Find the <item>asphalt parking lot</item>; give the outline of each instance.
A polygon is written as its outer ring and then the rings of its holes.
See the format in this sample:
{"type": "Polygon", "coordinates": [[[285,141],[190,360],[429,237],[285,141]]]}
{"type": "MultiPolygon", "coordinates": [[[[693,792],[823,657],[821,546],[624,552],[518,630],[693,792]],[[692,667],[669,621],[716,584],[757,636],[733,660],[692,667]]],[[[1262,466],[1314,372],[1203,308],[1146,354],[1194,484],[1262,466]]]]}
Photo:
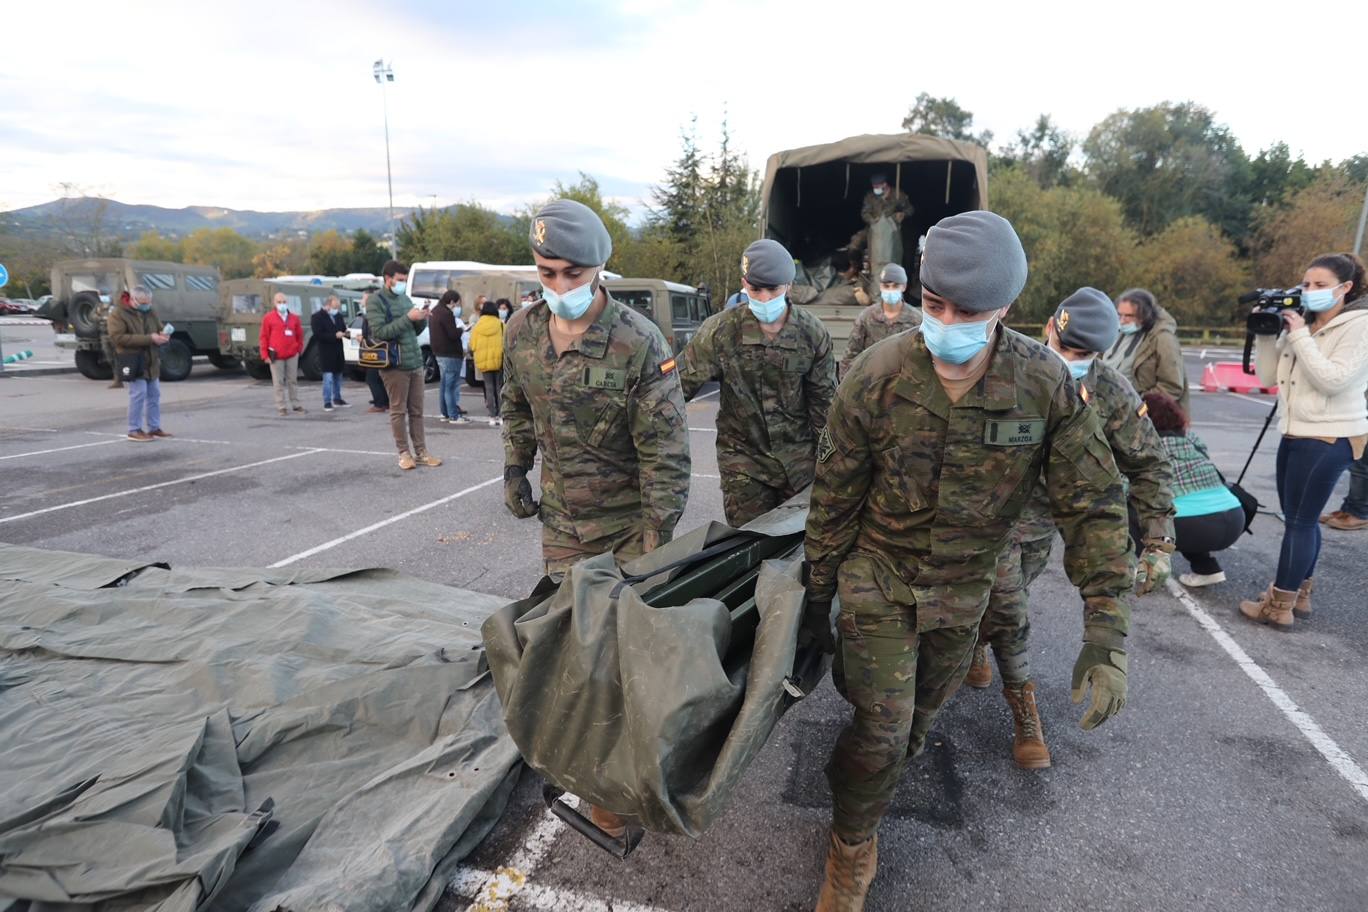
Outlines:
{"type": "MultiPolygon", "coordinates": [[[[1067,689],[1081,629],[1081,606],[1056,560],[1032,592],[1034,666],[1054,768],[1022,773],[1010,763],[1011,716],[997,689],[959,692],[940,717],[925,754],[912,763],[881,831],[879,871],[868,909],[1336,910],[1368,909],[1368,603],[1368,533],[1326,532],[1313,618],[1285,634],[1241,621],[1235,604],[1266,586],[1275,567],[1282,524],[1267,514],[1222,560],[1231,582],[1188,594],[1162,591],[1134,605],[1129,703],[1123,713],[1094,732],[1081,732],[1067,689]]],[[[500,430],[482,422],[456,427],[437,422],[435,387],[427,391],[429,449],[446,463],[405,473],[398,468],[385,415],[366,413],[366,387],[349,382],[344,393],[355,407],[325,415],[318,384],[302,384],[307,415],[276,418],[269,385],[198,363],[189,381],[163,385],[163,426],[177,437],[145,444],[124,440],[125,393],[72,374],[0,378],[0,540],[46,548],[158,559],[184,566],[389,566],[430,580],[517,598],[539,579],[539,528],[534,520],[516,520],[502,507],[500,430]]],[[[525,776],[503,821],[470,859],[440,907],[460,911],[483,893],[487,908],[682,912],[686,910],[810,910],[820,882],[829,809],[822,768],[849,709],[828,683],[787,714],[721,820],[698,840],[650,835],[630,859],[617,862],[571,833],[543,811],[534,777],[525,776]]],[[[1269,396],[1193,392],[1195,428],[1229,478],[1237,474],[1269,409],[1269,396]]],[[[689,405],[694,479],[682,530],[722,515],[712,434],[717,397],[712,393],[689,405]]],[[[1272,513],[1276,425],[1257,454],[1246,483],[1272,513]]],[[[476,417],[485,413],[478,391],[466,390],[465,403],[476,417]]],[[[1189,352],[1190,377],[1199,377],[1203,353],[1189,352]]]]}

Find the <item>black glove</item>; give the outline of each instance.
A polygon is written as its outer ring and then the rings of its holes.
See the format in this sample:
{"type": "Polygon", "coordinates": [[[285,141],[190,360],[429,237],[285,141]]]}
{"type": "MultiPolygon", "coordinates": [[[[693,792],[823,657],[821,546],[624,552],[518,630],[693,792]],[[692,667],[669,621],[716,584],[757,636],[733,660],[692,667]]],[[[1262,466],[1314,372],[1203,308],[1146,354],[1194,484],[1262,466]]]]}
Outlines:
{"type": "Polygon", "coordinates": [[[517,518],[529,518],[538,515],[538,503],[533,500],[531,486],[526,477],[526,469],[520,466],[512,465],[505,467],[504,477],[505,483],[505,503],[510,512],[517,518]]]}
{"type": "Polygon", "coordinates": [[[825,654],[835,653],[835,642],[831,617],[832,600],[816,601],[808,599],[805,603],[801,629],[825,654]]]}

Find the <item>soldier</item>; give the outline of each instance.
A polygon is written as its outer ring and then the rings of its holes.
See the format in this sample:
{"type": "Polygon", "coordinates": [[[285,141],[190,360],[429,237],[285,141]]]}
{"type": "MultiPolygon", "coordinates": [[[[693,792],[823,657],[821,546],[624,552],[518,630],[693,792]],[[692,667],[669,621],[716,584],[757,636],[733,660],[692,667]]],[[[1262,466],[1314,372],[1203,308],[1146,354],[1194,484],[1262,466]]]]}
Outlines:
{"type": "Polygon", "coordinates": [[[869,306],[858,315],[848,341],[845,353],[840,364],[838,377],[843,379],[854,360],[859,354],[876,343],[896,333],[919,326],[921,322],[921,314],[905,302],[904,297],[908,282],[906,270],[895,262],[884,265],[880,278],[880,301],[869,306]]]}
{"type": "Polygon", "coordinates": [[[681,379],[686,399],[693,397],[705,382],[721,381],[721,399],[717,422],[717,453],[726,519],[732,526],[742,526],[811,485],[815,466],[815,446],[836,387],[831,335],[816,317],[787,303],[786,294],[796,274],[790,253],[776,241],[767,239],[753,242],[742,256],[741,271],[747,305],[712,316],[702,325],[682,354],[681,379]]]}
{"type": "Polygon", "coordinates": [[[871,177],[871,191],[865,196],[861,210],[861,216],[866,226],[865,238],[871,274],[879,274],[884,264],[891,262],[901,265],[903,254],[901,223],[915,211],[906,194],[890,186],[885,175],[880,173],[871,177]]]}
{"type": "MultiPolygon", "coordinates": [[[[1084,286],[1060,304],[1046,329],[1048,347],[1063,359],[1075,381],[1081,402],[1096,412],[1119,469],[1129,482],[1129,499],[1142,524],[1143,548],[1137,579],[1137,592],[1145,594],[1168,579],[1170,555],[1174,547],[1172,471],[1159,436],[1146,415],[1146,408],[1126,378],[1097,357],[1111,346],[1119,333],[1115,305],[1103,292],[1084,286]]],[[[1004,683],[1004,695],[1014,716],[1013,760],[1020,769],[1048,768],[1052,760],[1044,738],[1029,670],[1028,589],[1047,564],[1055,531],[1046,484],[1041,480],[1012,532],[1010,544],[998,557],[997,576],[979,631],[979,638],[965,683],[977,688],[988,688],[993,677],[986,651],[990,643],[1004,683]]]]}
{"type": "Polygon", "coordinates": [[[505,500],[510,511],[521,519],[541,514],[545,572],[558,576],[582,558],[611,551],[623,560],[637,557],[669,540],[684,508],[691,479],[684,404],[675,361],[663,336],[653,322],[611,298],[598,277],[612,250],[611,240],[600,218],[587,206],[568,200],[555,200],[538,212],[531,224],[531,245],[543,287],[543,298],[513,315],[506,328],[501,409],[505,431],[505,500]],[[526,474],[539,450],[542,456],[540,509],[533,500],[526,474]]]}
{"type": "Polygon", "coordinates": [[[830,262],[836,274],[832,283],[812,302],[812,306],[869,306],[871,300],[861,281],[859,265],[853,261],[847,251],[838,250],[831,255],[830,262]]]}
{"type": "Polygon", "coordinates": [[[856,361],[837,394],[820,441],[805,544],[809,564],[804,628],[820,643],[833,649],[830,613],[834,596],[840,595],[839,644],[833,678],[856,714],[837,742],[827,770],[835,807],[824,881],[816,909],[860,911],[877,866],[876,830],[908,758],[920,752],[931,721],[967,672],[1000,553],[1043,467],[1053,514],[1067,541],[1065,569],[1085,600],[1083,646],[1073,672],[1073,699],[1079,703],[1090,685],[1093,697],[1081,725],[1090,730],[1121,709],[1125,702],[1128,608],[1120,598],[1132,581],[1122,483],[1094,411],[1082,406],[1063,362],[1043,346],[1001,326],[1001,319],[1026,283],[1026,254],[1009,222],[993,213],[976,211],[948,217],[930,230],[921,269],[923,323],[919,329],[894,336],[856,361]]]}

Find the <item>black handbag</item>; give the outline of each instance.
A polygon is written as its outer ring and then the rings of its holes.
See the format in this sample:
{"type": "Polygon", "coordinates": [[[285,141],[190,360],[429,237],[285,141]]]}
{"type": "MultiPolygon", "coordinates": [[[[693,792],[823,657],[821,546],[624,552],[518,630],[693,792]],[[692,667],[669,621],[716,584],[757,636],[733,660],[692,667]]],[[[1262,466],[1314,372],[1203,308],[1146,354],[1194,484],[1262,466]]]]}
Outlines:
{"type": "MultiPolygon", "coordinates": [[[[398,341],[377,341],[371,338],[369,321],[363,319],[363,333],[358,350],[358,363],[362,368],[381,369],[388,369],[398,366],[400,359],[400,346],[398,341]]],[[[389,303],[382,298],[381,302],[385,309],[387,322],[392,322],[393,318],[389,303]]]]}
{"type": "Polygon", "coordinates": [[[124,381],[131,381],[143,378],[147,372],[147,356],[145,352],[116,353],[118,377],[124,381]]]}

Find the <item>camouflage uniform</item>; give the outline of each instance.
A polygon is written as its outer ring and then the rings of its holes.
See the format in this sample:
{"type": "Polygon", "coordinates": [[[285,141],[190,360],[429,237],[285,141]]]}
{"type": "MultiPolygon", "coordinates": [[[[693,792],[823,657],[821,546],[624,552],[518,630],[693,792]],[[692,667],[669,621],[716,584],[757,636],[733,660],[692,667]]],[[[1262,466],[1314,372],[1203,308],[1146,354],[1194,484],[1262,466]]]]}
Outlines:
{"type": "MultiPolygon", "coordinates": [[[[1173,537],[1172,470],[1156,430],[1146,417],[1143,403],[1124,376],[1097,358],[1079,389],[1080,400],[1096,412],[1119,469],[1128,483],[1129,499],[1140,516],[1146,541],[1173,537]]],[[[998,557],[997,578],[980,629],[980,640],[990,644],[1005,685],[1020,686],[1030,680],[1028,643],[1029,637],[1028,589],[1047,565],[1055,532],[1047,490],[1042,479],[1013,531],[1011,545],[998,557]]]]}
{"type": "Polygon", "coordinates": [[[540,301],[516,313],[507,323],[501,408],[507,464],[530,468],[538,450],[542,456],[540,517],[543,524],[543,554],[548,573],[562,572],[582,557],[613,551],[624,560],[642,554],[642,531],[655,530],[667,542],[684,509],[690,483],[690,462],[684,404],[674,360],[660,331],[651,321],[610,297],[602,313],[589,330],[558,357],[549,336],[549,307],[540,301]]]}
{"type": "Polygon", "coordinates": [[[693,397],[704,383],[717,379],[721,385],[716,444],[725,514],[729,524],[739,527],[777,506],[811,484],[815,466],[815,446],[835,390],[834,364],[830,334],[818,319],[801,308],[790,306],[785,324],[775,338],[768,338],[747,306],[709,317],[682,353],[680,378],[686,399],[693,397]]]}
{"type": "Polygon", "coordinates": [[[864,351],[883,339],[921,324],[921,312],[905,302],[894,320],[889,320],[884,312],[882,303],[875,303],[863,310],[856,318],[839,369],[838,378],[844,378],[855,358],[864,351]]]}
{"type": "Polygon", "coordinates": [[[833,832],[852,845],[872,835],[893,793],[907,758],[920,750],[934,715],[964,679],[995,576],[997,555],[1007,544],[1014,524],[1044,470],[1053,513],[1067,540],[1066,570],[1084,598],[1085,640],[1119,648],[1128,629],[1129,611],[1119,597],[1132,583],[1122,483],[1094,412],[1080,403],[1061,360],[1042,346],[1006,328],[998,333],[985,377],[954,406],[949,402],[919,330],[894,336],[859,359],[840,388],[821,439],[805,545],[810,567],[808,598],[817,603],[840,594],[839,647],[843,696],[856,707],[852,724],[840,735],[827,770],[834,801],[833,832]]]}
{"type": "Polygon", "coordinates": [[[880,218],[893,216],[900,213],[905,217],[912,214],[914,210],[906,193],[890,187],[883,196],[877,195],[871,191],[866,194],[862,203],[861,216],[866,225],[871,225],[880,218]]]}

